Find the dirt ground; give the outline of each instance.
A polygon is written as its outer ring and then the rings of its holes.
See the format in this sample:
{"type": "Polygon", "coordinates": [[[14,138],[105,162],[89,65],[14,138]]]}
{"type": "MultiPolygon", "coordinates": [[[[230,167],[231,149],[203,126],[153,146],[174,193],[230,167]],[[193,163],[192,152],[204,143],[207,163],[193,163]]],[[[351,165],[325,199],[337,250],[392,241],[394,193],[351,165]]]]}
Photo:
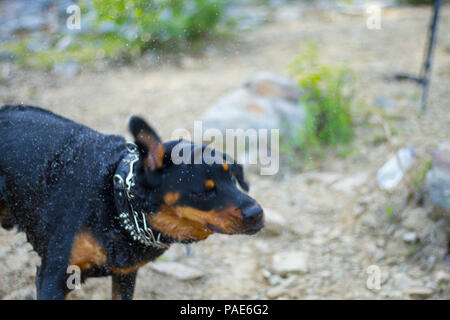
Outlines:
{"type": "MultiPolygon", "coordinates": [[[[223,49],[212,48],[201,58],[184,57],[179,64],[161,60],[153,64],[141,61],[134,66],[111,68],[96,72],[85,69],[72,79],[63,79],[49,73],[18,70],[13,66],[2,64],[3,79],[0,83],[0,102],[20,102],[41,106],[106,133],[122,134],[129,138],[126,122],[132,114],[143,114],[167,139],[175,128],[192,129],[194,120],[198,120],[208,107],[222,95],[242,84],[253,72],[264,70],[287,75],[287,66],[300,52],[307,40],[319,44],[321,61],[339,64],[346,60],[351,68],[358,73],[358,96],[363,97],[370,107],[380,95],[394,104],[387,112],[395,133],[391,143],[377,142],[376,136],[383,132],[372,116],[359,109],[356,121],[356,139],[352,146],[352,152],[344,158],[329,156],[319,164],[316,170],[307,172],[290,172],[276,178],[249,173],[251,194],[267,209],[283,216],[286,222],[277,233],[264,232],[254,236],[234,236],[214,235],[202,242],[192,245],[191,256],[184,255],[184,246],[176,245],[163,256],[165,261],[176,261],[202,271],[205,275],[198,280],[182,281],[153,271],[148,264],[139,271],[135,298],[143,299],[409,299],[411,287],[426,288],[432,291],[424,297],[438,299],[450,299],[448,287],[442,287],[442,275],[449,275],[449,262],[439,262],[432,268],[427,268],[407,256],[408,248],[406,244],[391,245],[385,231],[390,228],[385,208],[396,203],[405,195],[402,185],[393,193],[382,192],[376,187],[375,173],[391,155],[393,147],[414,146],[419,158],[428,154],[430,148],[449,138],[450,72],[450,7],[445,7],[442,13],[438,43],[436,48],[428,109],[424,116],[418,117],[420,90],[415,84],[387,80],[396,72],[419,72],[425,45],[430,12],[428,8],[391,8],[383,10],[381,30],[367,30],[365,14],[348,14],[329,11],[305,10],[298,19],[277,20],[243,35],[239,43],[229,44],[223,49]],[[302,272],[279,275],[271,269],[271,258],[274,253],[300,251],[306,255],[308,268],[302,272]],[[381,290],[367,289],[367,267],[377,265],[381,271],[381,290]],[[337,189],[336,182],[346,181],[349,185],[337,189]]],[[[34,274],[38,258],[22,234],[1,229],[0,234],[0,299],[35,299],[34,274]]],[[[71,299],[109,299],[111,290],[110,279],[88,279],[82,289],[70,294],[71,299]]]]}

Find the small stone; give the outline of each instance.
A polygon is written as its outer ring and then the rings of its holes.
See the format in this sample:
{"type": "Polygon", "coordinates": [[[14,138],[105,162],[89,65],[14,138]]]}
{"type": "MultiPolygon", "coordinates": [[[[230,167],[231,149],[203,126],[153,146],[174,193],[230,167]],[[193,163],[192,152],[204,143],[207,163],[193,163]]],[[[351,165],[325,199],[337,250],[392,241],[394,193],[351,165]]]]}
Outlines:
{"type": "Polygon", "coordinates": [[[264,225],[263,232],[265,234],[280,235],[281,233],[287,229],[287,222],[285,218],[280,214],[274,210],[265,208],[264,211],[265,227],[264,225]]]}
{"type": "Polygon", "coordinates": [[[281,284],[282,280],[282,279],[279,275],[275,274],[276,275],[271,275],[268,280],[269,284],[272,285],[272,286],[281,284]]]}
{"type": "Polygon", "coordinates": [[[419,287],[415,288],[412,288],[408,290],[407,289],[407,293],[411,298],[416,299],[426,299],[433,295],[434,294],[434,290],[424,287],[419,287]]]}
{"type": "Polygon", "coordinates": [[[271,276],[270,270],[269,272],[267,269],[262,269],[261,272],[262,275],[265,279],[269,279],[271,276]]]}
{"type": "Polygon", "coordinates": [[[445,284],[449,283],[450,277],[450,273],[442,270],[439,270],[434,273],[434,275],[435,281],[439,284],[445,284]]]}
{"type": "Polygon", "coordinates": [[[307,262],[308,258],[308,254],[304,252],[300,251],[289,251],[287,252],[282,252],[274,254],[272,258],[272,263],[271,267],[273,271],[278,274],[286,274],[290,272],[297,272],[304,273],[308,272],[308,266],[307,262]]]}
{"type": "Polygon", "coordinates": [[[166,275],[185,281],[197,279],[204,277],[204,273],[198,269],[193,268],[177,262],[171,262],[159,261],[154,263],[150,264],[150,268],[155,271],[162,274],[166,275]]]}
{"type": "Polygon", "coordinates": [[[418,240],[417,237],[417,236],[415,232],[408,232],[403,235],[403,240],[408,243],[414,243],[418,240]]]}

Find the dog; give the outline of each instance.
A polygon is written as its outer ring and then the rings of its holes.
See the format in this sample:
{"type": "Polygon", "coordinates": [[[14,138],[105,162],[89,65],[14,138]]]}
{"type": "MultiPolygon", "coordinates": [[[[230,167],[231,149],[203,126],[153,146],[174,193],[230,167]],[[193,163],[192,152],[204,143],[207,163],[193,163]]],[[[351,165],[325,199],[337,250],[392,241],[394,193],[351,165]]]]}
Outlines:
{"type": "Polygon", "coordinates": [[[129,300],[133,298],[136,276],[139,268],[160,256],[174,243],[191,243],[205,239],[213,233],[232,234],[255,234],[264,227],[264,211],[257,202],[247,195],[248,185],[244,178],[243,167],[234,161],[225,161],[228,156],[208,147],[183,140],[162,143],[158,135],[141,117],[132,116],[128,124],[135,141],[130,144],[121,136],[103,134],[46,110],[31,106],[3,106],[0,111],[0,221],[3,228],[8,229],[18,226],[18,230],[25,232],[28,240],[42,260],[36,274],[37,299],[64,299],[71,290],[68,285],[68,266],[74,266],[81,272],[81,282],[90,277],[112,276],[112,299],[129,300]],[[174,161],[174,151],[177,147],[184,159],[191,159],[207,149],[211,155],[222,157],[224,161],[212,164],[174,161]]]}

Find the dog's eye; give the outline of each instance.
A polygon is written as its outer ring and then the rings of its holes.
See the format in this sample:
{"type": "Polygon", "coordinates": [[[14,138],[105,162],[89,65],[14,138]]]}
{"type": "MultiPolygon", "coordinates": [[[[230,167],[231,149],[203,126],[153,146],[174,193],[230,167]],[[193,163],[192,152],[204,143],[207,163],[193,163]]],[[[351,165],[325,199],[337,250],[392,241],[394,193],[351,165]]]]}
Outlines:
{"type": "Polygon", "coordinates": [[[206,189],[202,192],[194,192],[190,193],[191,197],[198,200],[204,200],[209,199],[215,196],[216,194],[216,189],[215,187],[213,188],[208,188],[206,189]]]}

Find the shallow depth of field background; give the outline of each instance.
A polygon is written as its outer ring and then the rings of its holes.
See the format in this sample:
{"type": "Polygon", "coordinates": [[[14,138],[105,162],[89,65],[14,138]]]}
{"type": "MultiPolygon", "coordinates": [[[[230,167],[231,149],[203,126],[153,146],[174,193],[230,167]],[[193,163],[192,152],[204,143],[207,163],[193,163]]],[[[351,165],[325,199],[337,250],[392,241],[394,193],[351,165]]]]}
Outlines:
{"type": "MultiPolygon", "coordinates": [[[[192,130],[193,126],[218,99],[241,87],[254,74],[264,71],[288,77],[304,91],[298,103],[305,109],[305,121],[281,136],[281,171],[275,176],[262,176],[250,168],[247,172],[251,193],[267,211],[267,228],[256,236],[235,236],[215,235],[191,247],[191,254],[187,257],[184,246],[175,245],[159,260],[144,267],[139,272],[135,299],[449,299],[450,260],[449,255],[449,211],[431,202],[426,176],[434,164],[432,154],[450,138],[450,6],[444,0],[433,64],[428,104],[425,114],[420,114],[421,87],[413,82],[393,80],[394,74],[403,72],[418,74],[422,65],[431,11],[430,1],[378,1],[381,11],[381,29],[367,28],[367,1],[212,0],[164,1],[139,0],[27,1],[0,0],[0,104],[23,104],[40,106],[105,133],[120,134],[130,138],[127,128],[128,118],[135,113],[144,116],[166,141],[177,127],[192,130]],[[416,151],[413,164],[398,185],[390,191],[380,190],[375,173],[399,150],[411,146],[416,151]],[[67,7],[75,3],[81,7],[81,29],[67,29],[67,7]],[[371,270],[380,270],[380,288],[370,287],[371,270]],[[193,277],[188,274],[193,267],[197,271],[193,277]]],[[[0,299],[35,299],[34,275],[39,259],[22,233],[0,229],[0,299]]],[[[88,279],[82,289],[71,293],[70,299],[110,299],[110,279],[88,279]]],[[[442,178],[450,179],[448,158],[443,161],[442,178]]]]}

